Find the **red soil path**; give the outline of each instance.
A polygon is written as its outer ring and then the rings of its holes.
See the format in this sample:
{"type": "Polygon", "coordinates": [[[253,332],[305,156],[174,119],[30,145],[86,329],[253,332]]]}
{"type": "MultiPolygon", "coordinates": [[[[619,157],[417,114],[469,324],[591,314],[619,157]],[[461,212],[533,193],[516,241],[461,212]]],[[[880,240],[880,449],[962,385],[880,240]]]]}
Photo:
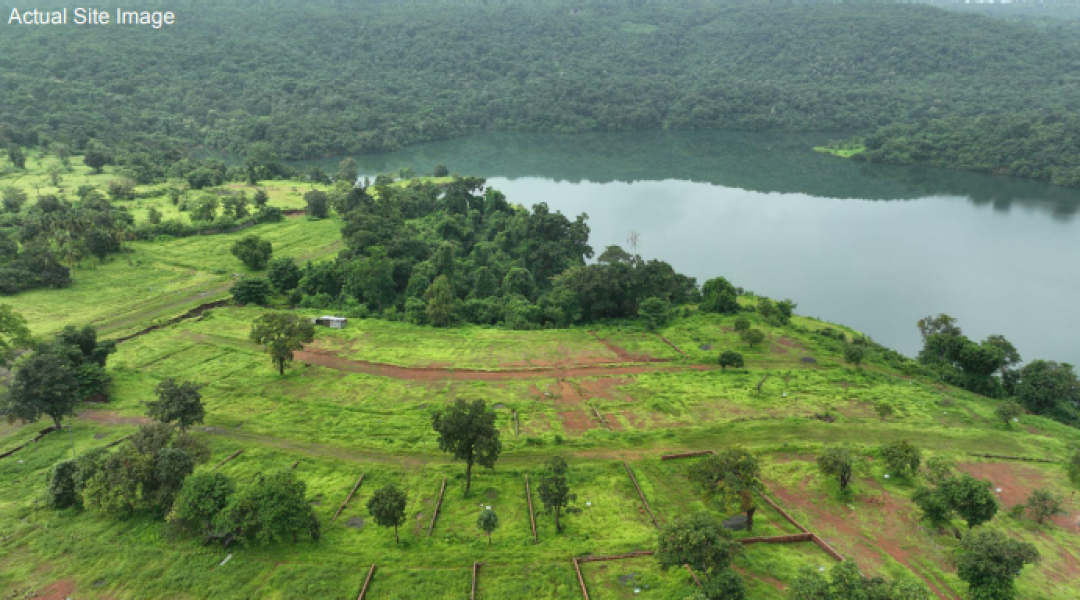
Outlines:
{"type": "Polygon", "coordinates": [[[35,594],[33,598],[36,600],[67,600],[75,591],[76,587],[73,581],[69,579],[65,579],[53,583],[35,594]]]}
{"type": "Polygon", "coordinates": [[[616,355],[622,362],[667,362],[667,359],[655,358],[645,354],[634,354],[608,341],[601,338],[594,332],[590,332],[598,341],[616,355]]]}
{"type": "Polygon", "coordinates": [[[877,493],[855,502],[868,502],[875,505],[875,512],[880,514],[872,534],[859,528],[857,520],[829,509],[826,502],[813,502],[815,493],[809,490],[805,480],[798,491],[789,490],[774,482],[767,482],[768,488],[788,506],[796,506],[811,517],[803,521],[803,525],[816,532],[839,551],[855,560],[862,568],[877,567],[881,562],[880,552],[884,552],[922,579],[936,597],[943,600],[959,600],[959,596],[942,581],[932,574],[926,574],[915,568],[913,555],[898,541],[919,534],[918,527],[909,507],[905,507],[879,486],[874,486],[877,493]]]}
{"type": "Polygon", "coordinates": [[[646,365],[578,366],[541,367],[526,369],[509,369],[493,371],[439,367],[406,367],[348,359],[311,351],[299,351],[294,353],[295,360],[344,372],[355,372],[406,380],[419,380],[423,381],[446,380],[494,381],[505,380],[518,380],[548,377],[569,378],[630,375],[655,372],[690,370],[713,370],[710,366],[697,365],[674,367],[654,367],[646,365]]]}

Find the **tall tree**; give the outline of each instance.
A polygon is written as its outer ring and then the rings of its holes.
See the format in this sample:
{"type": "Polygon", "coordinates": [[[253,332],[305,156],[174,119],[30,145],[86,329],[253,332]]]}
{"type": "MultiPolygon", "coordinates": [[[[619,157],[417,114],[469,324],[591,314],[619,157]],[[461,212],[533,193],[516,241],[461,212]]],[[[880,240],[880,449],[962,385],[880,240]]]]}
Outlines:
{"type": "Polygon", "coordinates": [[[255,320],[249,337],[252,342],[264,346],[281,376],[294,357],[293,351],[303,349],[303,344],[314,342],[314,325],[309,321],[289,313],[266,313],[255,320]]]}
{"type": "Polygon", "coordinates": [[[961,542],[956,561],[957,576],[969,584],[969,593],[974,600],[1011,600],[1016,597],[1015,580],[1026,565],[1037,563],[1040,557],[1036,548],[1031,544],[1014,540],[999,531],[980,529],[966,536],[961,542]]]}
{"type": "Polygon", "coordinates": [[[560,514],[564,511],[568,514],[579,513],[580,509],[570,505],[576,500],[576,495],[571,493],[567,476],[568,465],[561,457],[555,456],[548,460],[546,471],[542,476],[538,488],[538,494],[545,508],[545,512],[554,514],[555,523],[557,532],[561,532],[560,514]]]}
{"type": "Polygon", "coordinates": [[[88,148],[84,155],[84,164],[92,169],[96,173],[100,174],[105,166],[109,161],[109,157],[106,151],[96,146],[88,148]]]}
{"type": "Polygon", "coordinates": [[[179,382],[175,379],[170,377],[163,380],[156,386],[155,391],[158,397],[157,401],[149,403],[148,416],[163,423],[171,423],[176,422],[182,431],[195,424],[203,422],[205,413],[202,403],[200,390],[202,386],[193,382],[179,382]]]}
{"type": "Polygon", "coordinates": [[[232,479],[221,473],[204,472],[192,475],[185,480],[179,493],[167,518],[168,521],[182,528],[192,530],[201,530],[204,536],[208,539],[214,536],[214,519],[229,503],[232,496],[235,492],[235,484],[232,479]]]}
{"type": "Polygon", "coordinates": [[[999,510],[999,504],[991,490],[991,485],[989,481],[977,479],[966,474],[943,481],[939,486],[939,490],[950,506],[967,523],[969,530],[983,523],[991,520],[999,510]]]}
{"type": "Polygon", "coordinates": [[[318,190],[312,190],[304,194],[304,200],[306,204],[307,215],[312,218],[319,219],[324,219],[328,217],[329,213],[329,200],[328,196],[325,192],[318,190]]]}
{"type": "Polygon", "coordinates": [[[853,473],[853,467],[854,463],[851,451],[847,446],[839,445],[827,446],[817,460],[818,468],[824,475],[835,477],[839,484],[841,493],[848,489],[853,473]]]}
{"type": "Polygon", "coordinates": [[[232,496],[229,504],[218,517],[223,528],[244,538],[262,543],[271,543],[290,536],[295,543],[299,533],[306,531],[316,542],[321,536],[321,527],[312,506],[306,497],[306,484],[296,479],[292,471],[282,470],[265,475],[259,474],[253,482],[232,496]]]}
{"type": "Polygon", "coordinates": [[[468,403],[463,399],[457,399],[453,405],[436,412],[433,417],[433,427],[438,436],[439,447],[441,451],[451,453],[456,460],[464,460],[466,464],[466,481],[465,496],[469,496],[473,464],[478,464],[493,470],[502,448],[498,430],[495,425],[496,413],[487,409],[485,401],[479,399],[468,403]]]}
{"type": "Polygon", "coordinates": [[[707,495],[720,501],[722,505],[736,507],[746,514],[748,531],[752,531],[754,514],[756,510],[754,495],[763,491],[764,487],[760,480],[761,472],[757,459],[745,448],[737,447],[729,449],[718,455],[711,455],[695,464],[690,468],[690,479],[700,487],[707,495]]]}
{"type": "Polygon", "coordinates": [[[35,352],[18,367],[8,392],[6,401],[0,413],[10,420],[18,419],[29,422],[37,422],[43,414],[49,416],[58,430],[62,426],[63,417],[74,414],[74,407],[80,401],[79,379],[70,363],[56,354],[44,352],[35,352]]]}
{"type": "Polygon", "coordinates": [[[922,456],[920,449],[906,440],[902,440],[883,444],[880,449],[879,453],[891,472],[899,476],[908,476],[913,477],[917,475],[921,464],[922,456]]]}
{"type": "Polygon", "coordinates": [[[673,522],[664,526],[659,533],[657,550],[653,556],[664,570],[674,567],[681,568],[684,564],[704,573],[711,579],[730,568],[734,560],[742,551],[742,546],[739,542],[732,540],[732,533],[724,528],[717,516],[704,512],[698,512],[691,515],[678,518],[673,522]]]}
{"type": "Polygon", "coordinates": [[[367,509],[379,526],[386,527],[393,527],[394,529],[396,543],[400,544],[399,531],[399,526],[405,522],[405,511],[407,503],[407,494],[391,484],[376,491],[369,500],[367,504],[367,509]]]}

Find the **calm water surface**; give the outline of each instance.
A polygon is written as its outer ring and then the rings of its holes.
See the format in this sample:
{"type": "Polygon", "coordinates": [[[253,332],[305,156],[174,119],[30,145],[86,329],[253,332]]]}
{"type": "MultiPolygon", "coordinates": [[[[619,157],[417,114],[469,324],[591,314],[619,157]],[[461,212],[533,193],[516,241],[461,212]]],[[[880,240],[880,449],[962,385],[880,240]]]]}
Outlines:
{"type": "MultiPolygon", "coordinates": [[[[639,254],[667,261],[700,281],[722,274],[735,284],[775,298],[792,298],[800,304],[797,312],[856,327],[886,345],[913,357],[922,343],[914,323],[923,316],[943,312],[958,318],[966,334],[977,339],[999,332],[1015,343],[1025,360],[1044,358],[1080,364],[1078,299],[1080,295],[1080,191],[1009,178],[932,169],[860,164],[813,153],[808,149],[829,139],[827,135],[650,132],[646,133],[567,135],[490,133],[409,148],[400,152],[357,158],[363,173],[375,174],[410,166],[425,174],[441,162],[457,173],[482,176],[514,202],[528,206],[541,202],[570,215],[588,213],[596,253],[609,244],[624,244],[630,230],[640,232],[639,254]]],[[[336,170],[336,159],[321,162],[329,172],[336,170]]]]}

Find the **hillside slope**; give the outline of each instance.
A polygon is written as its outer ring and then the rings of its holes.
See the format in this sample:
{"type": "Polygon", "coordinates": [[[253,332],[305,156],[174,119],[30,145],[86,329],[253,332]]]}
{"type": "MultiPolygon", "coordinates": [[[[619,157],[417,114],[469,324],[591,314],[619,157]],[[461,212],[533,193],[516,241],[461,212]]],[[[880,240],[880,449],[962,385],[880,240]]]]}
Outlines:
{"type": "Polygon", "coordinates": [[[251,142],[268,141],[288,158],[395,149],[408,144],[458,135],[471,128],[572,132],[597,130],[714,129],[851,131],[928,118],[1048,109],[1075,110],[1080,56],[1074,34],[915,5],[701,6],[694,2],[648,3],[620,8],[604,5],[571,10],[561,3],[530,3],[526,6],[455,5],[451,10],[438,3],[307,3],[303,6],[234,1],[179,8],[177,25],[161,29],[52,27],[7,27],[0,43],[0,136],[28,146],[45,139],[62,141],[81,149],[90,138],[156,147],[167,140],[243,153],[251,142]]]}

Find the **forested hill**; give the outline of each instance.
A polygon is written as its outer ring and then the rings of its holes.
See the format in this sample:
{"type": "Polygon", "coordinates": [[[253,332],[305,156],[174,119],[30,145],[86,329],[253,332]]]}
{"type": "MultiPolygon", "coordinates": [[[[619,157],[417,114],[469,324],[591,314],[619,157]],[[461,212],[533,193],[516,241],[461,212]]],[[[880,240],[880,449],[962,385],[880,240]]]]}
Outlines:
{"type": "Polygon", "coordinates": [[[1041,110],[1072,111],[1080,101],[1080,51],[1074,34],[921,5],[704,6],[677,2],[652,2],[623,7],[540,2],[522,6],[355,3],[252,4],[233,1],[173,6],[179,24],[165,28],[6,25],[0,38],[0,139],[26,145],[59,139],[80,150],[91,137],[115,146],[152,138],[242,152],[254,141],[268,141],[286,158],[386,150],[482,128],[572,132],[596,130],[705,129],[868,131],[883,125],[933,118],[1041,110]]]}

